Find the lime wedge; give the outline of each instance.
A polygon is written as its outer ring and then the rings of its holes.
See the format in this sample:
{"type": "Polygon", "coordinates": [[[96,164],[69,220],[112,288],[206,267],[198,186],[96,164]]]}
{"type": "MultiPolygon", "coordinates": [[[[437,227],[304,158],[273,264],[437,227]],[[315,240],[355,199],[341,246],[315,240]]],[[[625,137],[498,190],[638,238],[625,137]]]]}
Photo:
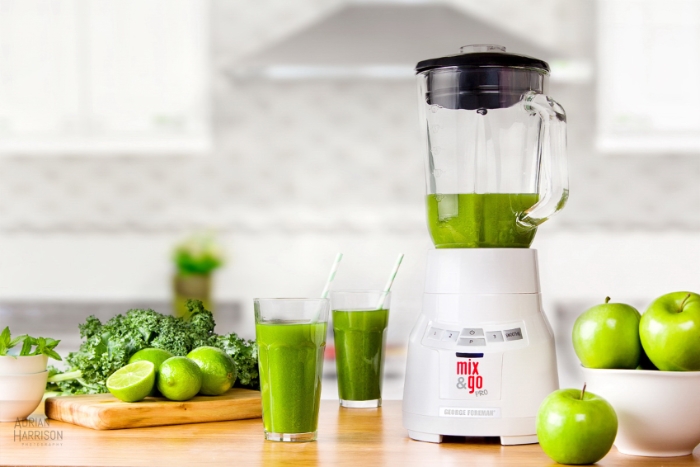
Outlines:
{"type": "Polygon", "coordinates": [[[155,382],[155,365],[149,361],[138,361],[129,364],[119,369],[108,378],[106,384],[109,391],[117,398],[125,402],[135,402],[144,399],[151,391],[155,382]]]}

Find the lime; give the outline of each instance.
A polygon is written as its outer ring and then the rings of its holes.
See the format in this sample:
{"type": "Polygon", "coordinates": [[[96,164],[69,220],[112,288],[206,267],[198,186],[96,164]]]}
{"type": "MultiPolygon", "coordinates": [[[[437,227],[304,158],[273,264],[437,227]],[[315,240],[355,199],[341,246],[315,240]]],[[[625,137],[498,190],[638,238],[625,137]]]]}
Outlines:
{"type": "Polygon", "coordinates": [[[137,351],[129,360],[129,364],[138,361],[149,361],[155,365],[156,377],[156,382],[154,385],[152,390],[149,395],[152,396],[159,396],[160,394],[157,387],[158,373],[161,364],[166,360],[174,356],[173,354],[165,350],[156,348],[147,348],[137,351]]]}
{"type": "Polygon", "coordinates": [[[181,401],[188,400],[195,396],[200,390],[202,383],[202,374],[198,365],[193,361],[185,357],[177,356],[168,359],[162,363],[158,375],[158,388],[165,397],[171,400],[181,401]]]}
{"type": "Polygon", "coordinates": [[[214,347],[203,346],[192,350],[187,356],[199,366],[202,372],[203,380],[200,393],[204,395],[221,395],[230,389],[233,385],[237,376],[237,370],[233,358],[221,349],[214,347]]]}
{"type": "Polygon", "coordinates": [[[155,382],[155,366],[152,362],[146,361],[139,361],[127,365],[114,372],[107,380],[106,384],[108,389],[114,396],[123,401],[128,402],[135,402],[144,399],[151,391],[155,382]]]}

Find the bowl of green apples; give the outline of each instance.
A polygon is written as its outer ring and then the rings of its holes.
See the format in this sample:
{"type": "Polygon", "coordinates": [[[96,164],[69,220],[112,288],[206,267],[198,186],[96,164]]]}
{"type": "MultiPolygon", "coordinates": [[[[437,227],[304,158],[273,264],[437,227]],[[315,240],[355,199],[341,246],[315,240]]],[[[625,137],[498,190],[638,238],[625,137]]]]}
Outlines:
{"type": "Polygon", "coordinates": [[[572,334],[574,350],[581,361],[586,382],[590,391],[606,399],[616,411],[619,424],[614,444],[619,452],[630,455],[664,457],[689,455],[700,442],[700,336],[700,295],[690,292],[674,292],[660,297],[651,303],[643,315],[627,304],[606,302],[591,308],[577,318],[572,334]]]}

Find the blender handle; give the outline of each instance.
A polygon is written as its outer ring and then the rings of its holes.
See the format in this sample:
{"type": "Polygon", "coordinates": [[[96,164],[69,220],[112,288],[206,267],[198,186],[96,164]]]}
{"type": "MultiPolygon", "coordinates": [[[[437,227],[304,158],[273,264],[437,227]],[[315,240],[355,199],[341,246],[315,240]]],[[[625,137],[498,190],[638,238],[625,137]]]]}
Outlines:
{"type": "Polygon", "coordinates": [[[568,199],[569,193],[566,154],[566,114],[561,105],[546,95],[530,91],[522,96],[521,103],[526,111],[538,114],[542,121],[539,176],[537,181],[539,198],[538,202],[521,214],[517,222],[528,229],[538,226],[564,207],[568,199]]]}

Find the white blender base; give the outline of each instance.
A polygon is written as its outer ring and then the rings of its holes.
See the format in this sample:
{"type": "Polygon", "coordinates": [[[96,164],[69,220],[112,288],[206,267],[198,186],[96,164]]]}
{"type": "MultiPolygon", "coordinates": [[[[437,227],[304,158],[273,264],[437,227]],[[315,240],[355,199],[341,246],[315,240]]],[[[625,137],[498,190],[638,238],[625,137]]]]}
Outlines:
{"type": "Polygon", "coordinates": [[[553,334],[542,309],[536,251],[529,249],[448,249],[429,251],[422,309],[409,340],[403,402],[403,425],[411,439],[441,444],[446,437],[499,437],[502,445],[537,444],[536,421],[538,409],[546,396],[558,388],[556,357],[553,334]]]}
{"type": "MultiPolygon", "coordinates": [[[[536,444],[538,443],[538,439],[536,435],[527,435],[523,436],[500,436],[501,445],[513,445],[536,444]]],[[[408,433],[410,438],[417,441],[436,443],[443,443],[443,435],[438,435],[430,433],[424,433],[409,430],[408,433]]]]}
{"type": "Polygon", "coordinates": [[[443,436],[430,433],[425,433],[413,431],[408,430],[409,437],[414,440],[419,441],[435,443],[442,443],[443,440],[443,436]]]}

